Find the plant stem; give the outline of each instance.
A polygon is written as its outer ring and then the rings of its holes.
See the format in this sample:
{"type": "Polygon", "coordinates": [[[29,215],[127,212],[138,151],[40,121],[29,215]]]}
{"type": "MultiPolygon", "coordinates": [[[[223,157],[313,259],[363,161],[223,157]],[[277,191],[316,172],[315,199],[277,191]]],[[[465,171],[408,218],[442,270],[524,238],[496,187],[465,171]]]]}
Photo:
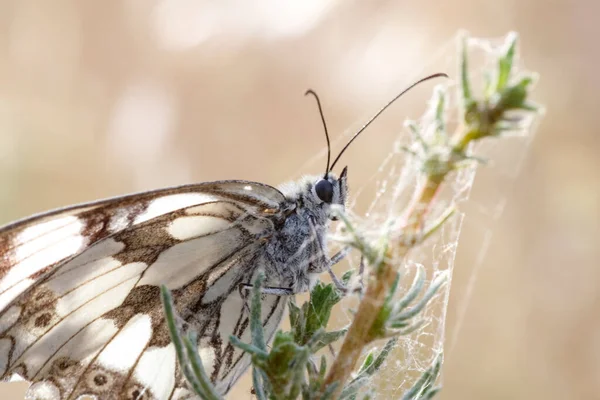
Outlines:
{"type": "MultiPolygon", "coordinates": [[[[397,276],[397,266],[404,261],[410,250],[421,243],[424,239],[422,232],[427,215],[447,175],[453,169],[449,169],[445,172],[434,174],[427,174],[423,183],[418,187],[414,197],[405,214],[404,225],[400,229],[404,233],[396,243],[391,243],[380,265],[375,265],[370,276],[365,294],[359,305],[353,321],[346,335],[345,339],[325,381],[324,388],[333,383],[338,382],[333,398],[338,398],[345,384],[352,373],[365,346],[376,339],[370,333],[372,327],[397,276]],[[392,264],[392,249],[394,253],[394,263],[392,264]]],[[[463,154],[471,142],[489,135],[493,124],[486,124],[485,129],[466,126],[459,126],[450,145],[454,154],[463,154]]],[[[498,113],[492,113],[494,122],[499,118],[498,113]]]]}
{"type": "MultiPolygon", "coordinates": [[[[389,250],[381,265],[374,267],[375,275],[370,276],[366,292],[360,304],[340,350],[331,368],[323,387],[326,387],[334,382],[338,383],[333,398],[337,398],[354,369],[357,362],[362,353],[365,346],[375,339],[370,334],[371,329],[397,276],[396,263],[390,263],[391,257],[389,250]]],[[[417,234],[432,203],[436,196],[445,177],[444,173],[443,175],[428,176],[411,205],[406,219],[409,223],[406,230],[411,234],[417,234]]],[[[392,244],[389,248],[396,250],[394,255],[396,260],[404,260],[411,248],[418,244],[420,240],[410,240],[392,244]]]]}
{"type": "Polygon", "coordinates": [[[371,341],[370,336],[371,327],[374,323],[385,300],[386,296],[396,277],[396,271],[386,262],[384,262],[376,277],[371,276],[365,295],[361,302],[338,355],[333,363],[324,385],[323,390],[332,383],[338,383],[336,389],[332,398],[338,398],[355,366],[362,352],[365,345],[371,341]]]}

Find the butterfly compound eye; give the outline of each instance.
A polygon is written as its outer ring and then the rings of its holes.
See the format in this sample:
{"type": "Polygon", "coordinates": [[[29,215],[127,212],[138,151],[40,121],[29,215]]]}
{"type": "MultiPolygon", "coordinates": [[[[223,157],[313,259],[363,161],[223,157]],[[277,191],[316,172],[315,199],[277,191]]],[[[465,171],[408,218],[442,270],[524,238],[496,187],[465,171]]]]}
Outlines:
{"type": "Polygon", "coordinates": [[[333,187],[332,183],[325,179],[321,179],[316,183],[315,188],[315,192],[321,201],[328,203],[331,203],[333,199],[333,187]]]}

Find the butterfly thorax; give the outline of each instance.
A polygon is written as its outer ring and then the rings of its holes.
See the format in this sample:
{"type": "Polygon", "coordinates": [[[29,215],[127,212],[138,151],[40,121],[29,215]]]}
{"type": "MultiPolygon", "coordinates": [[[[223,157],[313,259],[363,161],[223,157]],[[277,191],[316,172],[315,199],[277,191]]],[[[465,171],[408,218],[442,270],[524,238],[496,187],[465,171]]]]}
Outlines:
{"type": "Polygon", "coordinates": [[[294,209],[286,219],[281,227],[267,245],[266,252],[271,262],[272,271],[267,271],[267,276],[272,277],[268,285],[290,288],[296,293],[308,291],[313,287],[319,274],[326,270],[329,259],[325,237],[328,230],[331,218],[331,204],[343,204],[346,198],[342,194],[341,181],[331,178],[335,184],[334,203],[327,203],[320,200],[314,191],[314,182],[319,181],[319,177],[309,176],[298,181],[282,185],[281,190],[294,209]]]}

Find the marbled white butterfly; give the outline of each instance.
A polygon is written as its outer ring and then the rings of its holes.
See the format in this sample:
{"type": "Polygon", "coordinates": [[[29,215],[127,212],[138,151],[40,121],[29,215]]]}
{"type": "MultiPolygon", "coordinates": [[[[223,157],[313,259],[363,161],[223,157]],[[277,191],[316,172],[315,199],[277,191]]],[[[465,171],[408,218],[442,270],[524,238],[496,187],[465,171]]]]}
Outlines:
{"type": "MultiPolygon", "coordinates": [[[[331,264],[342,257],[328,258],[326,237],[333,205],[344,206],[347,196],[347,168],[338,177],[331,171],[350,143],[402,93],[384,107],[355,134],[331,165],[329,151],[325,174],[275,188],[261,183],[237,180],[210,182],[157,190],[73,206],[30,217],[0,228],[0,378],[5,380],[16,374],[32,383],[27,394],[36,399],[63,400],[89,395],[99,399],[195,399],[180,370],[164,319],[159,286],[165,284],[172,292],[175,307],[188,328],[198,332],[198,349],[206,369],[219,392],[226,393],[249,366],[250,359],[227,341],[232,334],[249,343],[249,313],[242,287],[248,284],[260,268],[267,273],[262,319],[267,339],[273,336],[283,317],[287,295],[304,292],[312,287],[320,273],[331,270],[331,264]]],[[[317,98],[323,124],[323,114],[317,98]]]]}

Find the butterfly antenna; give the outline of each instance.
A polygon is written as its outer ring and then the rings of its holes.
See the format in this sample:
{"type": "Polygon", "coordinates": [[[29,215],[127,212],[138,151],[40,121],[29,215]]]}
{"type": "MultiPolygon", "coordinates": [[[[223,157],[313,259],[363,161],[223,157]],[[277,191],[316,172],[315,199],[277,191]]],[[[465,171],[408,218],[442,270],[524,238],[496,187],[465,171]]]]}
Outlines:
{"type": "Polygon", "coordinates": [[[330,162],[331,152],[330,141],[328,131],[321,104],[320,100],[318,96],[312,89],[308,89],[305,93],[305,96],[310,94],[313,95],[316,100],[324,129],[327,142],[327,163],[325,172],[324,179],[327,179],[328,172],[330,171],[330,162]]]}
{"type": "Polygon", "coordinates": [[[417,81],[405,89],[386,104],[371,117],[359,130],[349,141],[340,152],[336,158],[331,165],[330,170],[332,170],[341,156],[354,140],[384,111],[397,100],[403,95],[410,90],[421,83],[439,77],[448,77],[448,75],[444,73],[436,73],[423,78],[417,81]]]}

